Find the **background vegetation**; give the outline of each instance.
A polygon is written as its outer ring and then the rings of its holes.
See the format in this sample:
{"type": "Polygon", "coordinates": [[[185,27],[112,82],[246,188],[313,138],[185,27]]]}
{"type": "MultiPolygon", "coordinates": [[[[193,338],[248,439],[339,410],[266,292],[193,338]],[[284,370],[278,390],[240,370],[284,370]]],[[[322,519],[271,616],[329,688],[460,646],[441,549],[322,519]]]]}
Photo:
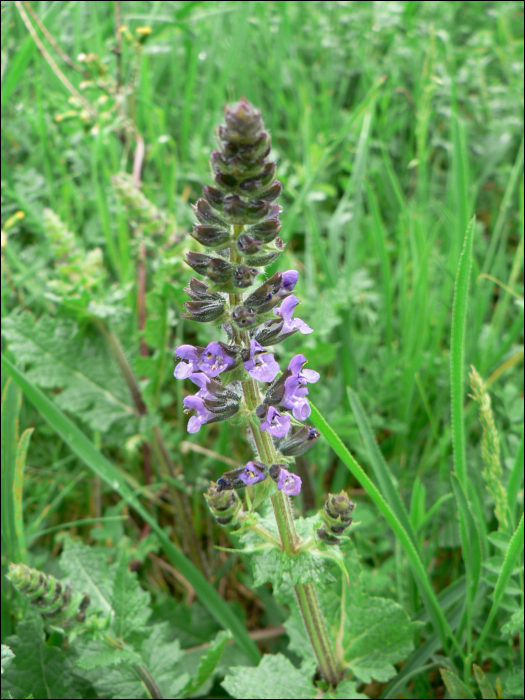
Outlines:
{"type": "MultiPolygon", "coordinates": [[[[37,2],[31,6],[57,43],[86,74],[73,70],[39,32],[61,70],[93,111],[66,88],[30,36],[15,3],[2,3],[2,308],[5,357],[53,400],[119,471],[115,488],[93,473],[26,398],[20,408],[20,432],[33,427],[23,479],[24,548],[3,521],[2,565],[14,558],[59,575],[57,556],[70,538],[131,555],[142,586],[152,593],[155,619],[170,619],[183,649],[209,642],[219,627],[182,572],[167,561],[158,536],[122,495],[130,487],[164,531],[199,567],[265,649],[295,657],[281,626],[286,616],[265,586],[254,589],[251,571],[238,556],[213,547],[232,546],[227,533],[213,525],[201,492],[229,466],[245,463],[251,451],[241,432],[222,422],[190,437],[182,410],[183,387],[172,378],[174,347],[184,341],[206,345],[209,331],[183,322],[181,312],[190,271],[183,263],[185,250],[197,248],[187,233],[194,218],[190,207],[209,180],[208,160],[224,104],[244,95],[263,112],[283,187],[283,239],[288,243],[278,268],[300,270],[301,316],[316,332],[275,347],[281,367],[300,351],[323,378],[310,389],[311,400],[374,480],[378,455],[363,429],[363,408],[417,534],[436,594],[465,577],[457,503],[453,496],[450,345],[454,283],[467,226],[473,214],[471,279],[464,350],[465,366],[473,364],[489,388],[501,448],[502,484],[514,499],[495,541],[494,495],[482,475],[482,423],[465,382],[459,399],[464,408],[465,470],[486,566],[474,635],[480,633],[506,545],[523,509],[523,490],[514,473],[523,456],[523,7],[518,2],[121,2],[119,12],[133,39],[117,38],[114,2],[37,2]],[[132,171],[138,132],[144,137],[143,193],[166,214],[161,228],[149,231],[131,218],[112,184],[112,174],[132,171]],[[107,342],[111,328],[141,385],[145,408],[135,405],[107,342]],[[141,275],[146,275],[145,326],[141,331],[141,275]],[[170,455],[167,464],[154,437],[160,433],[170,455]],[[107,76],[120,80],[124,89],[111,93],[107,76]]],[[[321,439],[302,461],[303,491],[297,507],[307,514],[322,506],[327,493],[347,488],[356,504],[354,538],[368,592],[397,600],[412,617],[420,614],[421,600],[403,552],[385,520],[326,440],[321,439]]],[[[516,631],[505,638],[493,632],[479,662],[493,681],[510,682],[504,697],[520,697],[519,672],[524,648],[516,631]]],[[[439,644],[403,686],[404,697],[439,697],[445,692],[437,668],[439,644]]],[[[13,632],[20,604],[2,581],[2,641],[13,632]]],[[[515,576],[517,597],[509,594],[499,612],[501,625],[523,606],[522,567],[515,576]]],[[[386,686],[374,682],[360,689],[372,698],[388,692],[386,686]]],[[[230,645],[215,678],[242,653],[230,645]]],[[[16,506],[3,492],[2,505],[17,518],[16,506]]],[[[186,654],[188,668],[197,663],[199,650],[186,654]]],[[[208,695],[226,697],[217,680],[208,695]]],[[[12,391],[9,416],[20,400],[12,391]]]]}

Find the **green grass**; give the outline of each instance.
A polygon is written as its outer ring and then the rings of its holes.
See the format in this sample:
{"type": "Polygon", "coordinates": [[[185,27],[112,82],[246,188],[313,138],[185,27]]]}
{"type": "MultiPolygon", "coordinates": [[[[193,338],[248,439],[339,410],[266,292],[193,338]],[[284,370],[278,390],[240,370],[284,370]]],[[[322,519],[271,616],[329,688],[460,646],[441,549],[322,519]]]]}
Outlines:
{"type": "MultiPolygon", "coordinates": [[[[172,379],[171,353],[178,343],[211,341],[210,330],[183,322],[180,316],[189,269],[181,263],[193,220],[190,205],[209,181],[208,159],[224,104],[244,95],[260,109],[272,136],[278,176],[283,183],[283,237],[288,246],[276,266],[299,269],[300,315],[316,332],[275,348],[281,366],[300,351],[323,377],[311,390],[316,425],[327,425],[325,438],[306,455],[315,507],[321,508],[327,493],[356,488],[356,545],[373,591],[398,600],[412,617],[435,623],[421,638],[424,643],[384,693],[403,692],[408,697],[434,697],[438,689],[431,655],[445,648],[455,671],[468,683],[467,658],[505,680],[511,661],[488,648],[495,637],[479,610],[480,590],[492,596],[489,624],[504,624],[506,580],[523,556],[512,538],[494,591],[489,590],[483,562],[498,553],[489,537],[498,527],[481,472],[481,428],[463,376],[471,363],[488,382],[501,443],[510,517],[508,537],[522,526],[523,490],[519,466],[523,453],[523,206],[523,8],[518,2],[212,2],[121,2],[122,21],[132,30],[148,24],[152,29],[139,60],[123,39],[123,78],[137,85],[124,106],[146,142],[142,190],[157,206],[172,211],[178,227],[170,241],[153,242],[147,253],[147,322],[144,334],[150,357],[140,357],[136,291],[137,245],[111,189],[111,174],[132,170],[134,139],[123,145],[116,108],[95,124],[80,119],[80,110],[31,40],[14,3],[2,4],[2,222],[7,238],[2,257],[2,317],[28,310],[34,318],[75,316],[79,335],[96,348],[97,334],[83,314],[53,298],[58,271],[43,220],[43,207],[54,209],[85,252],[101,246],[107,276],[92,295],[105,307],[148,403],[149,414],[97,428],[75,405],[61,405],[94,453],[130,480],[125,488],[142,489],[143,503],[124,526],[104,524],[125,494],[86,472],[84,455],[59,430],[60,439],[26,398],[20,411],[20,433],[34,425],[24,473],[24,514],[29,563],[51,567],[61,543],[57,525],[98,518],[109,539],[126,536],[136,546],[149,518],[161,534],[169,527],[177,554],[190,556],[180,519],[153,494],[164,477],[153,454],[153,481],[145,486],[142,442],[158,423],[178,474],[170,487],[188,495],[186,517],[201,543],[211,584],[246,617],[250,630],[282,623],[282,612],[263,590],[264,614],[246,593],[250,578],[237,557],[212,549],[212,543],[231,546],[227,535],[212,527],[201,493],[226,467],[214,453],[244,463],[251,451],[239,430],[220,423],[189,437],[182,411],[183,388],[172,379]],[[458,581],[465,587],[459,599],[451,596],[458,581]],[[187,448],[188,443],[207,448],[207,455],[187,448]],[[9,221],[21,209],[25,218],[9,221]]],[[[40,2],[32,6],[62,49],[76,61],[80,52],[99,54],[111,75],[116,75],[114,3],[40,2]]],[[[146,559],[140,578],[152,592],[182,599],[188,589],[146,559]]],[[[3,495],[2,552],[17,557],[24,548],[15,531],[16,502],[3,495]]],[[[16,371],[60,401],[57,385],[38,374],[38,365],[24,366],[5,339],[2,352],[16,371]]],[[[12,466],[17,441],[14,413],[7,415],[6,456],[12,466]]],[[[87,379],[105,387],[117,365],[86,370],[87,379]]],[[[112,104],[98,88],[81,91],[102,113],[112,104]]],[[[3,638],[13,630],[12,607],[2,588],[3,638]]],[[[48,49],[77,90],[84,78],[48,49]]],[[[7,406],[16,404],[15,384],[2,369],[7,406]]],[[[74,533],[91,544],[97,529],[85,523],[74,533]]],[[[272,651],[286,649],[284,638],[269,643],[272,651]]],[[[2,485],[15,479],[13,467],[2,476],[2,485]]]]}

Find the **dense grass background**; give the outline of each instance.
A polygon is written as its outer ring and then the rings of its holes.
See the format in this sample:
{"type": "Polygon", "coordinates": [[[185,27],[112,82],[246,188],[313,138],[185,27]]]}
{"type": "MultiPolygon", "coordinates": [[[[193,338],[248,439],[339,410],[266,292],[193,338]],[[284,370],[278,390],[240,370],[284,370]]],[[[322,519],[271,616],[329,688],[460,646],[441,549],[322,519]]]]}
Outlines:
{"type": "MultiPolygon", "coordinates": [[[[148,394],[191,499],[193,524],[206,550],[211,579],[224,597],[243,609],[250,629],[280,624],[282,618],[267,591],[261,590],[262,607],[250,590],[250,575],[238,558],[212,549],[213,542],[228,545],[228,536],[214,531],[200,492],[227,467],[213,453],[242,464],[251,452],[241,433],[222,423],[188,437],[181,408],[182,390],[172,378],[171,351],[180,341],[206,343],[211,331],[181,322],[182,288],[191,274],[181,262],[192,220],[190,205],[209,181],[208,159],[224,104],[244,95],[261,110],[270,133],[283,191],[283,237],[288,246],[278,262],[279,269],[300,269],[300,314],[317,332],[277,347],[280,364],[302,351],[323,379],[310,390],[313,402],[366,468],[370,458],[361,440],[347,391],[350,386],[359,397],[424,545],[424,558],[437,593],[463,574],[455,506],[450,498],[452,461],[449,352],[454,281],[468,221],[476,215],[465,357],[489,384],[501,441],[505,481],[518,449],[523,425],[523,300],[515,296],[523,293],[523,7],[515,2],[279,2],[121,2],[122,21],[130,28],[151,26],[135,76],[129,75],[132,50],[123,44],[124,79],[137,85],[129,110],[145,140],[143,190],[156,205],[174,213],[177,224],[176,248],[153,246],[148,262],[148,318],[166,320],[166,332],[147,327],[146,341],[157,370],[155,391],[148,394]],[[157,272],[169,269],[174,292],[160,295],[157,272]],[[441,497],[444,501],[430,520],[424,516],[441,497]],[[213,451],[201,454],[191,444],[213,451]]],[[[2,316],[28,309],[37,319],[47,315],[59,319],[65,311],[45,294],[45,283],[54,276],[53,253],[43,223],[43,207],[53,208],[87,251],[101,245],[110,282],[124,291],[114,306],[128,311],[115,321],[122,341],[139,375],[146,367],[140,364],[135,285],[136,256],[130,230],[114,198],[110,176],[122,169],[131,172],[131,157],[118,135],[121,127],[114,109],[95,122],[79,118],[80,110],[37,49],[13,3],[2,3],[2,223],[21,210],[26,217],[10,224],[2,255],[2,316]]],[[[52,570],[62,526],[80,519],[121,514],[122,502],[95,479],[28,404],[23,404],[20,427],[36,426],[29,451],[24,494],[27,524],[35,536],[31,552],[33,564],[52,570]]],[[[303,461],[303,513],[321,507],[327,493],[349,488],[357,504],[355,544],[367,567],[370,589],[398,600],[412,615],[420,608],[419,596],[392,535],[347,469],[322,439],[303,461]]],[[[96,52],[114,76],[115,13],[111,2],[39,2],[32,5],[63,50],[75,59],[82,52],[96,52]]],[[[119,420],[108,430],[96,429],[75,410],[70,412],[95,443],[139,484],[144,480],[140,436],[148,429],[133,418],[119,420]]],[[[479,497],[486,534],[494,528],[492,506],[481,477],[480,424],[465,384],[465,423],[468,478],[479,497]]],[[[130,519],[125,524],[85,525],[71,530],[82,538],[137,546],[143,523],[130,519]]],[[[142,564],[141,579],[150,590],[182,597],[185,584],[163,573],[156,554],[142,564]]],[[[431,674],[416,678],[411,697],[434,697],[431,674]]],[[[83,91],[101,113],[106,109],[101,91],[83,91]]],[[[59,63],[77,90],[83,77],[59,63]]],[[[101,367],[100,383],[109,383],[116,368],[101,367]]],[[[171,517],[160,508],[159,520],[168,525],[171,517]]],[[[2,624],[2,638],[10,631],[9,616],[2,624]]]]}

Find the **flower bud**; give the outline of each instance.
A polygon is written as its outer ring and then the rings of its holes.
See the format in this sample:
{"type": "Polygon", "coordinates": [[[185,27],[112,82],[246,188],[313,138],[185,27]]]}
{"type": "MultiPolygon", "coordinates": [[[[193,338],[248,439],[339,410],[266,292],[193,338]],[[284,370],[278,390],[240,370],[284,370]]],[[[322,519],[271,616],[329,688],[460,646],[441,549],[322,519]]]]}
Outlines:
{"type": "Polygon", "coordinates": [[[225,491],[216,486],[212,485],[205,496],[208,505],[218,524],[223,526],[236,524],[236,517],[241,509],[241,502],[235,491],[225,491]]]}
{"type": "Polygon", "coordinates": [[[251,286],[255,277],[259,272],[257,268],[249,267],[245,265],[237,265],[233,271],[233,283],[234,287],[239,288],[247,288],[251,286]]]}
{"type": "Polygon", "coordinates": [[[212,258],[205,275],[213,282],[219,284],[227,284],[232,278],[232,266],[230,262],[223,258],[218,257],[216,258],[212,258]]]}
{"type": "Polygon", "coordinates": [[[282,272],[276,272],[273,276],[251,294],[244,300],[244,307],[255,310],[259,313],[264,313],[270,310],[279,303],[281,298],[278,294],[281,288],[282,282],[282,272]]]}
{"type": "Polygon", "coordinates": [[[222,228],[217,226],[201,225],[194,225],[191,236],[204,246],[218,249],[226,247],[228,245],[230,238],[230,231],[226,228],[222,228]]]}
{"type": "Polygon", "coordinates": [[[199,274],[206,275],[208,267],[213,259],[213,256],[207,254],[191,251],[186,254],[186,261],[189,266],[199,274]]]}
{"type": "Polygon", "coordinates": [[[287,332],[282,333],[284,322],[283,318],[275,318],[266,321],[256,329],[251,331],[251,335],[260,345],[264,347],[277,344],[281,342],[298,331],[297,327],[287,332]]]}
{"type": "Polygon", "coordinates": [[[236,244],[239,251],[242,255],[249,255],[253,256],[259,253],[261,249],[262,241],[254,239],[253,237],[245,233],[242,233],[237,240],[236,244]]]}
{"type": "Polygon", "coordinates": [[[237,306],[232,310],[231,315],[232,320],[239,328],[244,329],[250,328],[259,323],[257,316],[257,312],[252,309],[248,309],[244,306],[237,306]]]}
{"type": "Polygon", "coordinates": [[[316,443],[320,436],[319,431],[306,425],[297,431],[281,441],[277,447],[284,456],[298,456],[303,454],[316,443]]]}
{"type": "Polygon", "coordinates": [[[279,219],[275,218],[276,219],[267,219],[258,224],[248,227],[245,232],[249,235],[256,239],[261,240],[266,243],[269,243],[277,237],[282,227],[282,225],[279,219]]]}
{"type": "Polygon", "coordinates": [[[258,253],[254,254],[245,253],[247,265],[248,264],[255,267],[269,265],[277,258],[284,249],[285,245],[281,237],[277,237],[270,243],[261,245],[258,253]]]}
{"type": "Polygon", "coordinates": [[[189,282],[188,286],[183,289],[191,299],[195,301],[220,301],[222,298],[220,294],[216,293],[211,293],[209,290],[209,286],[204,282],[192,277],[189,282]]]}
{"type": "Polygon", "coordinates": [[[347,528],[351,525],[353,519],[351,515],[356,505],[347,497],[349,496],[343,491],[338,495],[329,494],[327,501],[326,499],[324,510],[319,512],[326,526],[327,535],[342,536],[347,528]]]}
{"type": "Polygon", "coordinates": [[[200,223],[206,225],[217,226],[224,229],[228,229],[228,222],[221,218],[206,199],[200,197],[197,201],[196,205],[191,205],[200,223]]]}
{"type": "Polygon", "coordinates": [[[187,313],[182,314],[183,317],[189,319],[199,322],[205,322],[214,321],[220,319],[224,312],[225,301],[221,296],[221,300],[205,301],[191,301],[185,302],[184,307],[187,313]]]}

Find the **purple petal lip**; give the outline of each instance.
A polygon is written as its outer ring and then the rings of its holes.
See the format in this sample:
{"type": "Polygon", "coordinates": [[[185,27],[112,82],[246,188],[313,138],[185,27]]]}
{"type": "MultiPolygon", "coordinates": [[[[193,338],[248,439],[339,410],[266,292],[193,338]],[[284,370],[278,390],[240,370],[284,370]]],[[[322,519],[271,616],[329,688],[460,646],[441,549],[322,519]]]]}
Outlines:
{"type": "Polygon", "coordinates": [[[197,397],[201,397],[203,399],[209,399],[213,400],[215,398],[213,394],[208,391],[207,386],[208,376],[200,372],[194,373],[189,376],[190,380],[200,388],[196,395],[197,397]]]}
{"type": "Polygon", "coordinates": [[[274,308],[274,313],[282,317],[286,324],[290,322],[295,308],[299,302],[298,298],[293,294],[284,299],[279,308],[274,308]]]}
{"type": "Polygon", "coordinates": [[[290,296],[286,297],[278,308],[274,308],[274,314],[281,316],[284,322],[283,326],[281,330],[281,334],[292,332],[294,330],[298,330],[303,334],[308,334],[313,332],[313,329],[308,326],[305,322],[298,318],[292,319],[292,316],[296,306],[299,302],[299,300],[295,295],[291,294],[290,296]]]}
{"type": "Polygon", "coordinates": [[[199,358],[199,354],[194,346],[188,345],[180,345],[175,350],[175,357],[180,357],[180,358],[189,360],[194,362],[198,362],[199,358]]]}
{"type": "Polygon", "coordinates": [[[310,383],[314,383],[318,381],[320,377],[320,375],[317,371],[309,369],[305,369],[301,371],[301,376],[306,382],[310,383]]]}
{"type": "Polygon", "coordinates": [[[180,362],[175,366],[174,375],[178,379],[184,379],[190,376],[194,372],[194,368],[193,363],[180,362]]]}
{"type": "Polygon", "coordinates": [[[250,356],[248,360],[243,363],[244,367],[252,377],[260,381],[269,382],[275,378],[280,370],[279,364],[275,361],[273,354],[266,352],[264,348],[256,341],[253,338],[250,343],[250,356]]]}
{"type": "Polygon", "coordinates": [[[273,406],[269,406],[265,421],[260,426],[260,431],[267,431],[271,434],[277,437],[284,437],[288,431],[290,426],[290,417],[287,415],[281,415],[273,406]]]}
{"type": "Polygon", "coordinates": [[[302,354],[297,354],[291,359],[289,363],[288,368],[294,375],[300,375],[302,368],[307,361],[305,356],[302,354]]]}
{"type": "Polygon", "coordinates": [[[281,286],[280,293],[286,293],[291,292],[294,288],[298,280],[299,274],[296,270],[289,270],[282,273],[282,282],[281,286]]]}
{"type": "Polygon", "coordinates": [[[261,471],[250,461],[246,465],[244,471],[239,475],[239,479],[245,483],[245,485],[251,485],[259,482],[265,479],[266,475],[261,471]]]}
{"type": "Polygon", "coordinates": [[[291,473],[287,470],[283,468],[281,469],[277,486],[278,489],[283,491],[286,495],[296,495],[300,493],[302,482],[301,478],[298,475],[291,473]]]}

